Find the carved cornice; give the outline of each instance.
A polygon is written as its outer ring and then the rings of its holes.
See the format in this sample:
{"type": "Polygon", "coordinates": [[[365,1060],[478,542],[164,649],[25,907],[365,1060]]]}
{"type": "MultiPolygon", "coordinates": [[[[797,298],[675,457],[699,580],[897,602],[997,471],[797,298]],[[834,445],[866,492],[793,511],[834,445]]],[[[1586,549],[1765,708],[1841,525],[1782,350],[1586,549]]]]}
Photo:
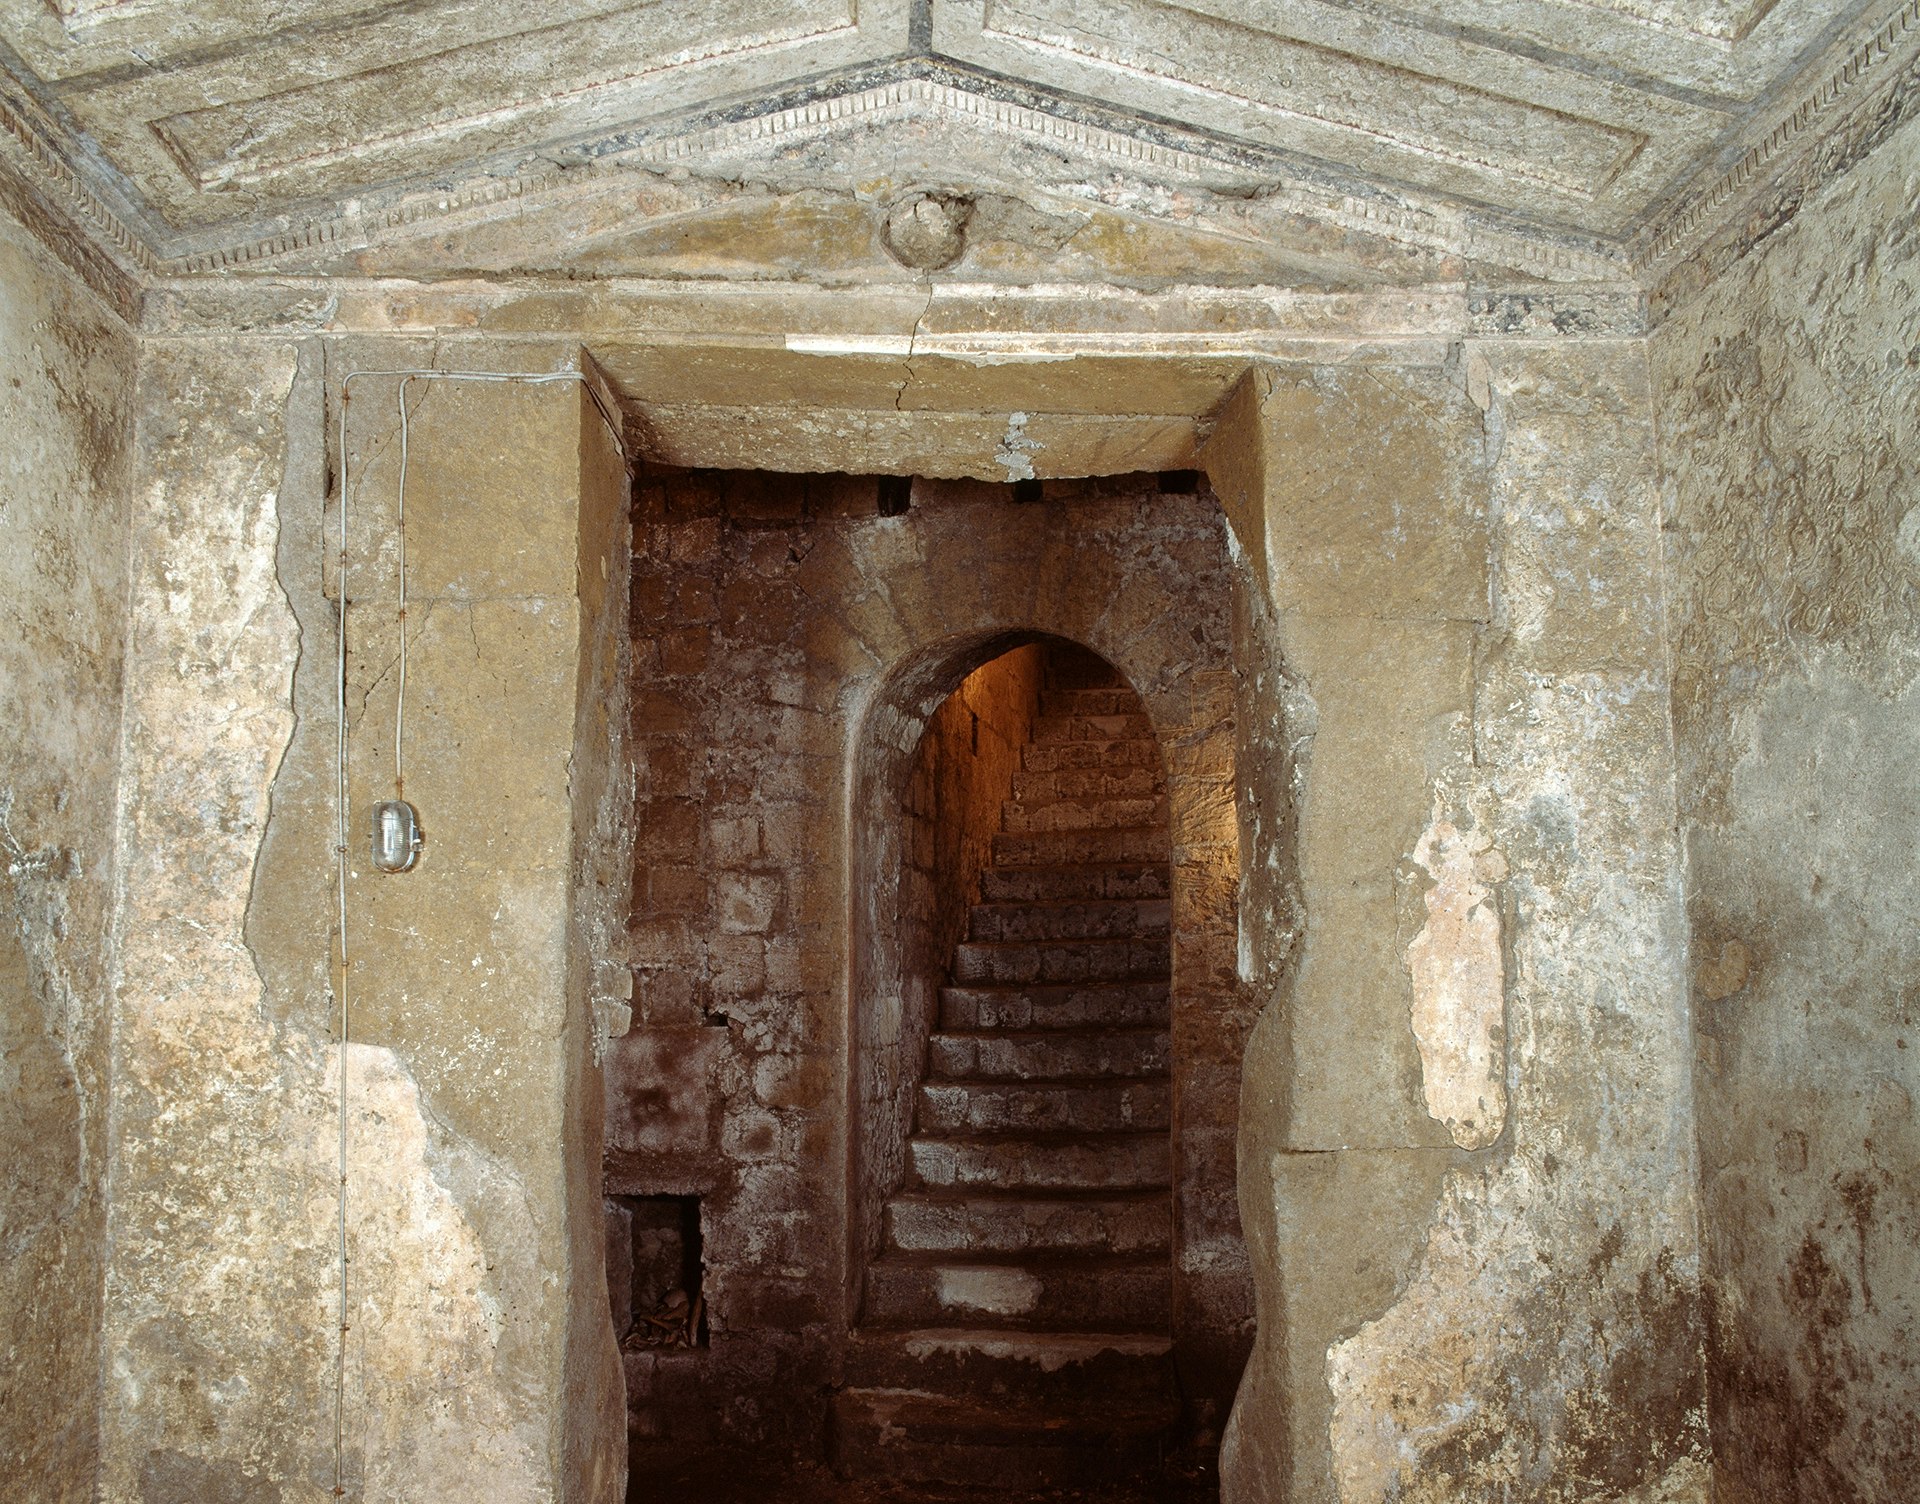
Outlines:
{"type": "Polygon", "coordinates": [[[891,78],[767,111],[611,140],[573,165],[476,181],[462,188],[410,197],[370,213],[323,218],[274,234],[167,257],[164,272],[181,275],[267,265],[282,256],[333,246],[345,250],[374,244],[386,233],[519,200],[532,202],[616,177],[623,170],[684,168],[784,140],[820,136],[847,124],[932,110],[1049,147],[1100,158],[1157,181],[1183,180],[1200,188],[1229,176],[1241,181],[1256,176],[1275,184],[1260,195],[1278,208],[1354,231],[1446,253],[1579,280],[1625,277],[1631,270],[1619,255],[1568,243],[1450,206],[1427,205],[1385,193],[1344,192],[1305,178],[1275,154],[1213,142],[1205,136],[1142,122],[1139,131],[1103,124],[928,74],[891,78]]]}
{"type": "Polygon", "coordinates": [[[52,134],[38,118],[32,104],[0,88],[0,196],[56,257],[131,323],[137,320],[142,287],[161,270],[161,263],[149,247],[52,144],[52,134]]]}
{"type": "Polygon", "coordinates": [[[1674,212],[1653,222],[1634,244],[1633,262],[1644,271],[1658,271],[1706,242],[1735,219],[1743,205],[1796,164],[1825,182],[1845,171],[1858,155],[1836,164],[1827,153],[1813,159],[1811,146],[1841,126],[1848,114],[1872,114],[1874,103],[1897,89],[1920,55],[1920,0],[1908,0],[1859,44],[1766,133],[1734,162],[1681,194],[1674,212]]]}
{"type": "Polygon", "coordinates": [[[159,270],[159,260],[148,246],[51,144],[50,132],[28,117],[27,108],[0,92],[0,128],[10,151],[38,191],[86,228],[101,244],[101,249],[131,267],[150,274],[159,270]]]}
{"type": "MultiPolygon", "coordinates": [[[[729,114],[632,130],[569,148],[563,162],[526,171],[513,164],[431,192],[398,193],[374,207],[236,235],[166,236],[99,190],[43,109],[0,79],[0,171],[25,187],[88,251],[77,256],[90,283],[121,278],[137,290],[153,280],[269,268],[279,258],[331,248],[346,252],[441,221],[486,214],[515,201],[531,204],[602,189],[634,171],[672,171],[899,115],[935,112],[1061,152],[1106,161],[1147,181],[1242,195],[1250,181],[1276,212],[1555,281],[1673,283],[1675,267],[1754,242],[1755,202],[1766,199],[1765,234],[1819,185],[1842,172],[1889,129],[1889,108],[1902,120],[1920,108],[1920,0],[1905,0],[1737,158],[1675,199],[1676,207],[1621,248],[1571,240],[1472,206],[1345,181],[1336,173],[1262,149],[923,59],[906,59],[839,81],[837,93],[796,93],[768,108],[741,105],[729,114]]],[[[74,248],[54,246],[72,262],[74,248]]]]}

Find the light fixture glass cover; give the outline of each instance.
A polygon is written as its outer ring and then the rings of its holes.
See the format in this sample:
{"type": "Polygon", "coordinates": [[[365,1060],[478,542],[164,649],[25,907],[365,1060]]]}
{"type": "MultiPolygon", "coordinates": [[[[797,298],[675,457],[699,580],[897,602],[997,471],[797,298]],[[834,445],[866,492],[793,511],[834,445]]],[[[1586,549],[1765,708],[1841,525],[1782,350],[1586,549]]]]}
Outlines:
{"type": "Polygon", "coordinates": [[[415,808],[405,800],[394,799],[375,803],[372,812],[372,862],[378,870],[388,873],[405,872],[415,866],[424,843],[424,837],[415,808]]]}

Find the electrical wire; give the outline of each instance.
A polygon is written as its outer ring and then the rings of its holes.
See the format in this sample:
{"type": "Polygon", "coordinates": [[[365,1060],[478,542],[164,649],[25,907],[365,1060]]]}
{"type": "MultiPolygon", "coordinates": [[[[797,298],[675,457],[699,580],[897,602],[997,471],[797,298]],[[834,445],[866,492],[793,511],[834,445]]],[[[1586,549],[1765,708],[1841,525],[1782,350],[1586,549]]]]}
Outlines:
{"type": "Polygon", "coordinates": [[[337,1143],[337,1217],[338,1321],[335,1350],[333,1437],[333,1496],[345,1497],[345,1410],[349,1293],[348,1248],[349,1134],[348,1047],[351,1037],[348,931],[348,830],[349,824],[348,661],[350,462],[348,427],[352,382],[364,378],[397,378],[399,462],[396,490],[398,662],[394,732],[394,779],[397,796],[404,797],[403,728],[407,673],[407,571],[405,501],[410,421],[405,399],[412,380],[544,384],[577,383],[584,388],[610,433],[624,464],[628,457],[621,424],[594,383],[581,370],[534,373],[369,369],[350,372],[342,379],[339,440],[338,601],[336,644],[336,869],[339,970],[338,982],[339,1040],[337,1143]]]}
{"type": "Polygon", "coordinates": [[[399,465],[396,494],[398,665],[393,737],[395,798],[404,798],[403,732],[408,660],[407,603],[407,536],[404,498],[409,454],[409,413],[406,402],[407,386],[412,377],[403,375],[397,386],[399,465]]]}
{"type": "Polygon", "coordinates": [[[344,1496],[344,1423],[346,1354],[348,1323],[348,1042],[352,1033],[349,970],[347,834],[348,824],[347,619],[349,606],[348,457],[349,379],[343,384],[340,426],[340,481],[336,685],[337,689],[336,846],[339,964],[338,988],[339,1008],[337,1211],[338,1305],[334,1384],[334,1496],[344,1496]]]}

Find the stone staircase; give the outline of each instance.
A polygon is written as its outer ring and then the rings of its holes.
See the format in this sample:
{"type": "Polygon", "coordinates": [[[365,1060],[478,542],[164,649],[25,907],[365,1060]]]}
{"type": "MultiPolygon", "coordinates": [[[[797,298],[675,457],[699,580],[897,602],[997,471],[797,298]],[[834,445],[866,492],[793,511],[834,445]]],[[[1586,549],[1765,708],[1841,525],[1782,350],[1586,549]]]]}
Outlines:
{"type": "Polygon", "coordinates": [[[1151,1471],[1170,1444],[1181,1411],[1170,1346],[1169,824],[1159,753],[1139,699],[1103,662],[1057,656],[964,940],[956,946],[916,1106],[907,1183],[885,1208],[882,1251],[869,1267],[849,1386],[835,1398],[834,1435],[838,1463],[852,1475],[1013,1488],[1083,1487],[1151,1471]]]}

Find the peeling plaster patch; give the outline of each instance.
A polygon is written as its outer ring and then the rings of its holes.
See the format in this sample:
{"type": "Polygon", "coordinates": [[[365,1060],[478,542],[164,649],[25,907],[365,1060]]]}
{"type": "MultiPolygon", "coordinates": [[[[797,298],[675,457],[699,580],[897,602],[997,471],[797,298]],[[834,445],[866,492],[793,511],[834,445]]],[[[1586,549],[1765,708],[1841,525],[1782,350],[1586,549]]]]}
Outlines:
{"type": "Polygon", "coordinates": [[[1037,1305],[1042,1291],[1041,1281],[1029,1272],[1016,1268],[978,1268],[957,1267],[938,1270],[937,1297],[943,1307],[960,1308],[1006,1316],[1020,1315],[1030,1311],[1037,1305]]]}
{"type": "Polygon", "coordinates": [[[1434,883],[1425,895],[1427,921],[1404,952],[1412,983],[1411,1021],[1422,1061],[1424,1098],[1430,1116],[1447,1124],[1455,1144],[1468,1149],[1485,1148],[1497,1139],[1504,1124],[1506,1101],[1502,1070],[1504,976],[1499,919],[1490,885],[1504,875],[1504,860],[1484,833],[1462,833],[1438,811],[1415,847],[1412,859],[1434,883]]]}
{"type": "Polygon", "coordinates": [[[1738,938],[1725,941],[1716,953],[1699,962],[1695,972],[1695,984],[1705,1002],[1717,1002],[1736,994],[1746,987],[1752,972],[1753,955],[1750,948],[1738,938]]]}
{"type": "MultiPolygon", "coordinates": [[[[348,1417],[364,1463],[361,1492],[365,1498],[463,1497],[516,1504],[547,1500],[546,1422],[532,1396],[503,1385],[495,1371],[505,1350],[518,1344],[510,1326],[528,1321],[533,1302],[513,1299],[499,1288],[504,1274],[522,1261],[514,1250],[486,1247],[475,1223],[480,1201],[490,1202],[489,1224],[514,1226],[530,1247],[537,1233],[521,1186],[502,1168],[429,1122],[415,1081],[388,1048],[348,1046],[350,1309],[348,1417]]],[[[338,1090],[338,1052],[329,1059],[327,1091],[338,1090]]]]}
{"type": "Polygon", "coordinates": [[[1895,535],[1895,545],[1897,552],[1911,564],[1920,565],[1920,506],[1914,506],[1903,515],[1895,535]]]}
{"type": "Polygon", "coordinates": [[[1036,479],[1032,458],[1044,447],[1025,432],[1030,417],[1024,411],[1010,414],[1007,430],[993,459],[1006,469],[1006,480],[1010,482],[1036,479]]]}
{"type": "MultiPolygon", "coordinates": [[[[1475,1250],[1469,1223],[1483,1221],[1487,1209],[1473,1203],[1466,1177],[1455,1176],[1429,1233],[1420,1271],[1398,1305],[1328,1350],[1327,1380],[1335,1401],[1329,1432],[1339,1504],[1385,1504],[1399,1495],[1401,1481],[1419,1465],[1422,1454],[1453,1429],[1470,1424],[1476,1412],[1475,1369],[1488,1361],[1480,1336],[1486,1314],[1500,1309],[1499,1288],[1507,1277],[1522,1281],[1529,1259],[1521,1248],[1475,1250]]],[[[1483,1229],[1498,1242],[1527,1238],[1525,1227],[1516,1219],[1483,1229]]]]}
{"type": "Polygon", "coordinates": [[[1465,389],[1469,398],[1482,414],[1488,414],[1492,406],[1491,371],[1485,355],[1477,349],[1468,349],[1464,364],[1465,389]]]}
{"type": "MultiPolygon", "coordinates": [[[[1395,1305],[1328,1349],[1326,1374],[1335,1405],[1328,1430],[1339,1504],[1432,1504],[1459,1498],[1533,1497],[1526,1486],[1541,1482],[1540,1467],[1566,1465],[1555,1448],[1572,1448],[1618,1365],[1630,1376],[1640,1355],[1595,1339],[1584,1320],[1565,1326],[1579,1302],[1577,1283],[1556,1284],[1550,1250],[1537,1236],[1531,1220],[1545,1189],[1524,1161],[1516,1160],[1495,1177],[1450,1173],[1415,1273],[1395,1305]],[[1561,1417],[1562,1439],[1545,1449],[1528,1422],[1528,1408],[1545,1397],[1561,1417]],[[1542,1391],[1518,1398],[1511,1382],[1532,1358],[1542,1391]]],[[[1669,1494],[1646,1492],[1646,1504],[1666,1504],[1669,1494]]]]}

